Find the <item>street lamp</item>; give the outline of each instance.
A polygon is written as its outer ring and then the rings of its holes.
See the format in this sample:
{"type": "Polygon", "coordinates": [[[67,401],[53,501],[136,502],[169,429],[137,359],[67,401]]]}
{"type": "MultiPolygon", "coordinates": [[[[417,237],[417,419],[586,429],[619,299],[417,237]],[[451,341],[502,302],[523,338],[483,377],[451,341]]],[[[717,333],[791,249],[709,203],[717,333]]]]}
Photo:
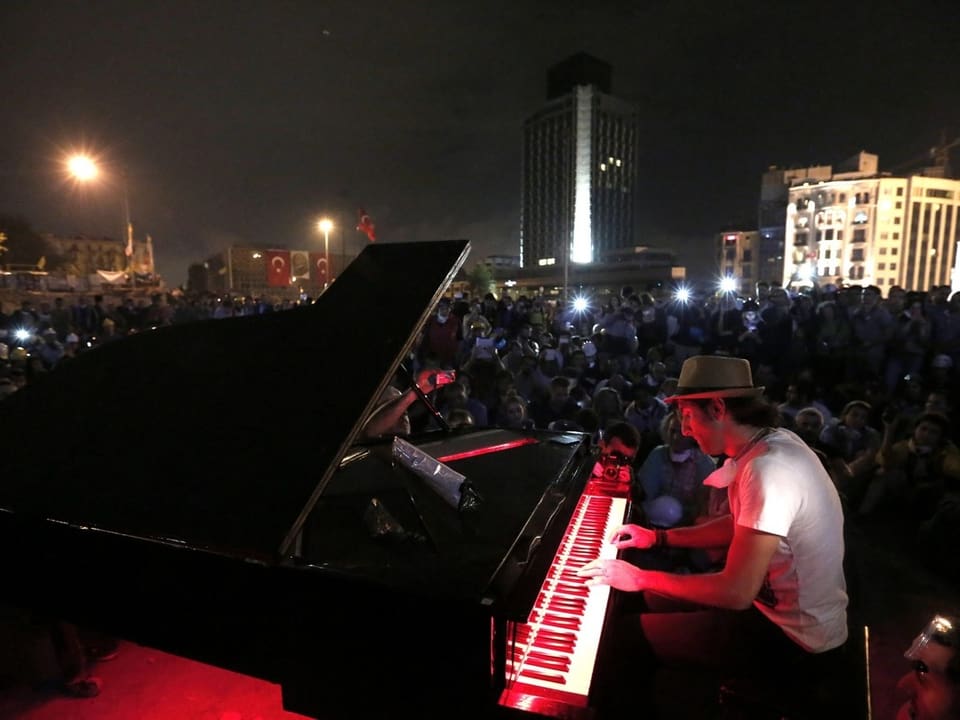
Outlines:
{"type": "MultiPolygon", "coordinates": [[[[130,211],[128,187],[126,172],[121,174],[122,184],[122,193],[125,228],[125,254],[127,258],[127,264],[132,288],[136,286],[135,273],[133,263],[133,230],[130,218],[130,211]]],[[[99,168],[96,160],[87,155],[81,154],[75,154],[67,159],[66,163],[69,174],[79,182],[87,182],[95,180],[99,174],[99,168]]]]}
{"type": "Polygon", "coordinates": [[[329,283],[330,273],[329,250],[329,234],[334,226],[333,221],[325,217],[318,221],[317,227],[324,234],[324,259],[326,276],[324,279],[324,289],[329,283]]]}

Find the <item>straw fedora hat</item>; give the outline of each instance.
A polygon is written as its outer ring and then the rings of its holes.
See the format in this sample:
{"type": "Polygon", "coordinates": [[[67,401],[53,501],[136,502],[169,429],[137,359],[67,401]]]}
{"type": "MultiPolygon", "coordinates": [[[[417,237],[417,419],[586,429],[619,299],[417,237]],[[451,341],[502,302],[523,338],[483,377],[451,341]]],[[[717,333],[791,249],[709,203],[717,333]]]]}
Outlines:
{"type": "Polygon", "coordinates": [[[675,394],[665,399],[668,404],[681,399],[700,399],[716,397],[757,397],[763,394],[764,387],[754,387],[750,364],[746,359],[723,356],[693,356],[684,361],[678,381],[678,385],[675,394]]]}

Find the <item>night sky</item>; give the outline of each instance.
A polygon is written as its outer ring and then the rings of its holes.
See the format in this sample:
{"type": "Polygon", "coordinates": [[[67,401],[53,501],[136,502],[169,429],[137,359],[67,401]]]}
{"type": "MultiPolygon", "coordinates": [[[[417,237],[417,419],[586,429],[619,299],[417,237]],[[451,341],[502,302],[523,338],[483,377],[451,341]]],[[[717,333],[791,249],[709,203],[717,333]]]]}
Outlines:
{"type": "Polygon", "coordinates": [[[185,282],[187,266],[236,242],[320,249],[316,219],[329,213],[345,231],[333,231],[330,251],[356,251],[366,240],[355,228],[359,206],[370,212],[382,242],[467,237],[475,243],[469,265],[490,253],[518,254],[521,127],[524,118],[544,103],[547,67],[582,50],[613,65],[613,93],[639,103],[643,136],[640,158],[640,244],[673,244],[694,273],[703,271],[704,245],[724,226],[754,227],[760,176],[766,167],[837,162],[863,149],[880,154],[881,171],[919,156],[941,137],[960,137],[960,11],[955,1],[898,3],[898,11],[883,10],[889,3],[677,2],[527,2],[520,0],[482,2],[252,1],[191,0],[187,2],[4,0],[0,5],[0,212],[24,215],[39,232],[121,235],[121,175],[127,173],[131,212],[138,238],[148,232],[154,239],[159,269],[170,286],[185,282]],[[65,181],[60,162],[67,151],[84,148],[101,157],[111,178],[82,190],[65,181]]]}

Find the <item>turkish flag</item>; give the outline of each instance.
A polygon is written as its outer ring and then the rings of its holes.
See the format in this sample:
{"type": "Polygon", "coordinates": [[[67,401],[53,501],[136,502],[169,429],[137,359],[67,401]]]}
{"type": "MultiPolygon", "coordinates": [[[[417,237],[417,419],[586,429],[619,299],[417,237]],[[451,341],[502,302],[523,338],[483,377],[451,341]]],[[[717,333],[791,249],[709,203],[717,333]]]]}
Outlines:
{"type": "Polygon", "coordinates": [[[291,273],[290,252],[282,250],[267,250],[265,254],[267,270],[267,285],[273,287],[288,287],[291,282],[291,273]]]}
{"type": "Polygon", "coordinates": [[[363,232],[367,235],[370,242],[375,242],[376,238],[375,229],[375,225],[369,215],[364,209],[358,210],[359,221],[356,229],[361,232],[363,232]]]}
{"type": "Polygon", "coordinates": [[[315,286],[322,287],[328,282],[326,260],[323,253],[315,253],[311,252],[310,257],[311,277],[315,286]]]}

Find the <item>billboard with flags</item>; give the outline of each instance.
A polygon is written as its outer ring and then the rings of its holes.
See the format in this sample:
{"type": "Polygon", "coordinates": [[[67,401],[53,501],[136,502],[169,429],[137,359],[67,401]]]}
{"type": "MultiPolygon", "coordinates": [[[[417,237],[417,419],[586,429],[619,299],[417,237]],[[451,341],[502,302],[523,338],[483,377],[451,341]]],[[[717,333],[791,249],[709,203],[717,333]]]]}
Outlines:
{"type": "Polygon", "coordinates": [[[267,250],[265,253],[267,272],[267,285],[273,287],[285,287],[290,285],[291,281],[291,274],[290,251],[284,250],[267,250]]]}
{"type": "Polygon", "coordinates": [[[328,281],[327,274],[327,266],[326,259],[323,253],[315,253],[311,252],[309,255],[310,259],[311,277],[315,286],[321,287],[325,286],[328,281]]]}

